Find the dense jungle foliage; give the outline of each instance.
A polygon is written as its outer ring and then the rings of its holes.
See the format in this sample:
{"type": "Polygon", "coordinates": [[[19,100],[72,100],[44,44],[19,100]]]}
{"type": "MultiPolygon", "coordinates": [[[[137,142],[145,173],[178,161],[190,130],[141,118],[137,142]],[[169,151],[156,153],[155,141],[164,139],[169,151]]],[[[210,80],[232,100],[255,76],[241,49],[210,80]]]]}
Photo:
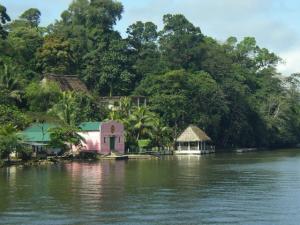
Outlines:
{"type": "MultiPolygon", "coordinates": [[[[45,121],[49,122],[62,121],[73,129],[81,122],[110,119],[117,119],[123,121],[127,129],[127,143],[135,144],[141,139],[150,139],[153,146],[164,146],[171,145],[177,135],[189,124],[194,124],[204,129],[219,148],[246,147],[282,147],[294,146],[300,142],[300,125],[299,78],[298,74],[280,74],[276,68],[282,61],[277,55],[257,45],[255,38],[247,37],[240,41],[233,37],[221,42],[202,33],[201,29],[190,22],[183,14],[169,14],[162,16],[164,27],[160,31],[155,23],[138,21],[128,27],[126,36],[122,37],[114,27],[122,17],[123,6],[120,2],[111,0],[75,0],[62,14],[60,19],[45,27],[40,26],[41,11],[34,8],[28,9],[15,20],[11,20],[4,6],[0,6],[0,115],[1,137],[7,137],[9,132],[12,147],[18,144],[12,130],[21,130],[34,121],[45,121]],[[62,93],[56,84],[41,85],[40,81],[45,73],[66,74],[76,74],[88,87],[92,94],[78,93],[62,93]],[[149,106],[138,108],[131,105],[129,98],[123,98],[120,112],[110,112],[98,103],[98,96],[130,96],[143,95],[148,97],[149,106]]],[[[1,138],[0,149],[7,142],[7,138],[1,138]]]]}

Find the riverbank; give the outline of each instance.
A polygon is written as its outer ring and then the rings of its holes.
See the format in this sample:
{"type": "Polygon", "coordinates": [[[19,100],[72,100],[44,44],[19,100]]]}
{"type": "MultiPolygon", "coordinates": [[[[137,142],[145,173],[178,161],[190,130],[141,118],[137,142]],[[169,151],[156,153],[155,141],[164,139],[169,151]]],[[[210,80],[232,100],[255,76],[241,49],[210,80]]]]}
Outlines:
{"type": "Polygon", "coordinates": [[[60,163],[71,162],[88,162],[106,160],[144,160],[159,159],[159,157],[158,156],[142,154],[128,154],[130,155],[116,156],[98,156],[98,155],[91,157],[76,157],[72,158],[52,157],[47,157],[47,159],[36,159],[26,160],[26,161],[18,159],[4,160],[0,160],[0,168],[14,166],[40,166],[51,165],[60,163]]]}
{"type": "Polygon", "coordinates": [[[45,159],[41,160],[25,160],[27,161],[21,160],[0,160],[0,168],[14,166],[35,166],[50,165],[55,164],[61,162],[59,161],[53,161],[45,159]]]}
{"type": "MultiPolygon", "coordinates": [[[[47,157],[47,159],[36,159],[26,160],[26,161],[18,159],[4,160],[0,160],[0,168],[14,166],[42,166],[70,162],[89,162],[105,160],[151,160],[155,159],[156,160],[167,154],[158,155],[160,154],[155,155],[151,154],[128,154],[126,155],[114,157],[110,155],[109,156],[99,155],[84,155],[73,157],[47,157]]],[[[238,149],[233,149],[219,150],[213,154],[228,153],[237,153],[241,154],[246,153],[256,152],[275,151],[280,149],[255,148],[254,148],[242,148],[238,149]]],[[[288,148],[291,149],[300,149],[298,148],[288,148]]],[[[171,155],[173,154],[168,154],[171,155]]]]}

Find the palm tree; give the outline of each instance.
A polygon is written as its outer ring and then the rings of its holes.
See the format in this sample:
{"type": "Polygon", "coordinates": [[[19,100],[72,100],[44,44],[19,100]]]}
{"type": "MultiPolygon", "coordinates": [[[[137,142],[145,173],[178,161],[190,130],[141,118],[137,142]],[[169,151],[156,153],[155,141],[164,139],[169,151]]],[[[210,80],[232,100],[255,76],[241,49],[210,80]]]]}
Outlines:
{"type": "Polygon", "coordinates": [[[127,116],[128,117],[131,113],[131,111],[133,108],[132,102],[130,97],[122,97],[120,100],[120,110],[121,114],[125,117],[127,116]]]}
{"type": "Polygon", "coordinates": [[[74,125],[75,123],[76,116],[75,114],[76,104],[76,100],[73,92],[63,92],[63,93],[59,102],[52,107],[49,111],[50,114],[55,115],[62,121],[67,124],[70,125],[74,125]]]}
{"type": "Polygon", "coordinates": [[[155,113],[151,112],[147,107],[140,107],[135,109],[129,117],[129,122],[131,125],[137,142],[142,136],[143,138],[148,137],[153,137],[153,130],[156,124],[157,117],[155,113]]]}
{"type": "Polygon", "coordinates": [[[0,127],[0,158],[8,158],[9,160],[9,155],[14,151],[20,151],[22,148],[22,138],[17,132],[15,128],[11,125],[5,125],[7,126],[0,127]]]}
{"type": "Polygon", "coordinates": [[[3,69],[0,73],[0,88],[8,91],[8,97],[19,102],[21,101],[21,92],[20,87],[21,89],[20,81],[16,76],[15,67],[4,64],[4,68],[3,69]]]}
{"type": "Polygon", "coordinates": [[[172,130],[168,127],[164,125],[161,121],[162,120],[158,120],[160,119],[156,120],[156,125],[154,126],[153,133],[154,137],[153,138],[156,146],[160,148],[163,147],[170,145],[171,142],[172,144],[172,130]]]}

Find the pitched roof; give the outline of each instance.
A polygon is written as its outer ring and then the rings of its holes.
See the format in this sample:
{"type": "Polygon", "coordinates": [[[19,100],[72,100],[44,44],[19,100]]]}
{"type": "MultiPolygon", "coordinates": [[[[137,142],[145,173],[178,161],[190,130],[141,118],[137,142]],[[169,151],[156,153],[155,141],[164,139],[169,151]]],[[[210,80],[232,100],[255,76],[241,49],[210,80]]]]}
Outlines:
{"type": "Polygon", "coordinates": [[[205,141],[211,141],[210,137],[202,130],[196,126],[192,125],[191,125],[185,129],[182,134],[178,137],[176,141],[179,142],[188,142],[205,141]]]}
{"type": "Polygon", "coordinates": [[[100,129],[101,122],[85,122],[83,123],[82,123],[78,126],[80,127],[82,131],[99,131],[100,129]]]}
{"type": "Polygon", "coordinates": [[[57,125],[48,123],[35,123],[33,124],[22,132],[20,133],[22,134],[25,140],[25,142],[49,142],[50,140],[50,134],[49,129],[57,127],[57,125]]]}
{"type": "Polygon", "coordinates": [[[89,92],[86,86],[77,76],[73,75],[65,75],[49,74],[45,74],[44,79],[44,80],[48,81],[47,80],[55,82],[58,84],[62,91],[79,91],[88,93],[89,92]]]}

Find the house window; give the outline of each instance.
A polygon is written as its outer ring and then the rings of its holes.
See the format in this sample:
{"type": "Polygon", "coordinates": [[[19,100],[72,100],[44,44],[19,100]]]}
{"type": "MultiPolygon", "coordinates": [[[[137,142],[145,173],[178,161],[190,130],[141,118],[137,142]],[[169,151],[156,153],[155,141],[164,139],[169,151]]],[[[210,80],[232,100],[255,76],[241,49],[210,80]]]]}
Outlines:
{"type": "Polygon", "coordinates": [[[119,144],[121,141],[121,137],[117,138],[119,139],[119,144]]]}
{"type": "Polygon", "coordinates": [[[104,143],[106,143],[106,137],[104,137],[104,143]]]}

